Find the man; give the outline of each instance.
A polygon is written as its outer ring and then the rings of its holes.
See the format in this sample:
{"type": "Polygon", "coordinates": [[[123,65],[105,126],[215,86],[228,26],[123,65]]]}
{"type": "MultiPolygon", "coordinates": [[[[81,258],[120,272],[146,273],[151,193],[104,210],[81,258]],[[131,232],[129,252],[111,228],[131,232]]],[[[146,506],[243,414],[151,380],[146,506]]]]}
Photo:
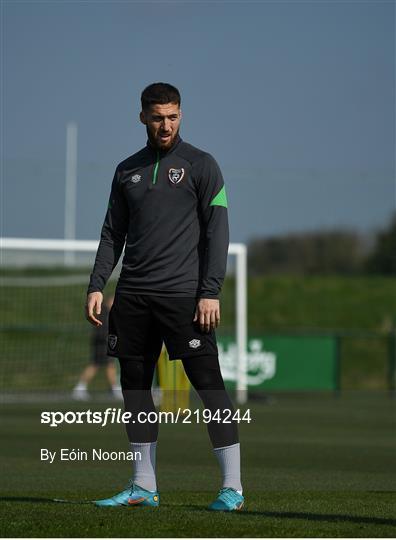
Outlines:
{"type": "MultiPolygon", "coordinates": [[[[109,204],[101,234],[101,238],[88,290],[86,310],[88,320],[95,325],[101,324],[97,316],[101,312],[102,291],[125,246],[122,268],[109,321],[108,354],[119,358],[125,409],[136,418],[139,412],[155,411],[151,393],[152,378],[163,340],[171,360],[181,359],[187,375],[205,405],[214,415],[216,411],[232,410],[232,404],[225,390],[219,366],[215,329],[220,321],[219,293],[225,276],[228,245],[227,201],[221,172],[212,156],[182,141],[179,135],[181,116],[179,91],[170,84],[154,83],[142,91],[140,120],[146,127],[148,141],[145,147],[118,165],[113,180],[109,204]]],[[[133,480],[128,488],[112,497],[94,502],[99,506],[159,506],[155,472],[155,457],[159,424],[132,422],[126,426],[132,452],[141,452],[142,459],[135,462],[133,480]]],[[[240,452],[236,422],[212,422],[208,424],[209,435],[222,471],[224,485],[210,508],[214,510],[232,511],[240,509],[244,502],[240,477],[240,452]]]]}
{"type": "Polygon", "coordinates": [[[90,395],[87,388],[102,366],[104,368],[107,382],[109,387],[110,394],[116,399],[122,399],[121,389],[116,381],[116,369],[113,358],[107,355],[108,323],[108,318],[109,312],[113,303],[113,297],[109,296],[102,304],[101,313],[102,325],[94,329],[91,338],[91,361],[84,369],[79,378],[79,379],[72,392],[72,398],[76,400],[86,401],[90,399],[90,395]]]}

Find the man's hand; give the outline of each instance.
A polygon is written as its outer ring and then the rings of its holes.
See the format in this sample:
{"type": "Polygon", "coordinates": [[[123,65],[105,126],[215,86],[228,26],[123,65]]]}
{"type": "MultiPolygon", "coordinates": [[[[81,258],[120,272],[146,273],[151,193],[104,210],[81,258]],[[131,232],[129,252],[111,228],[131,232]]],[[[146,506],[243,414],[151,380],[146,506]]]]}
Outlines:
{"type": "Polygon", "coordinates": [[[215,329],[219,325],[220,321],[220,303],[218,299],[209,299],[201,298],[198,302],[195,313],[194,322],[199,320],[201,331],[210,332],[208,331],[215,329]]]}
{"type": "Polygon", "coordinates": [[[103,300],[103,294],[100,292],[93,292],[87,295],[87,301],[85,307],[86,317],[89,322],[93,325],[97,327],[102,325],[102,321],[98,320],[95,315],[101,315],[101,307],[103,300]]]}

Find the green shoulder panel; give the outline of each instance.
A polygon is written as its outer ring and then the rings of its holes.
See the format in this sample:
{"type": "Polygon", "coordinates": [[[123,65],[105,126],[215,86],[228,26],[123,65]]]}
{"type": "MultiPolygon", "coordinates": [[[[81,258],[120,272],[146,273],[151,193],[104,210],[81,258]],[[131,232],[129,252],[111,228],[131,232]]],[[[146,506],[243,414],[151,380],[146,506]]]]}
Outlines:
{"type": "Polygon", "coordinates": [[[228,208],[227,198],[225,189],[224,185],[215,197],[214,197],[210,203],[210,206],[222,206],[226,208],[228,208]]]}

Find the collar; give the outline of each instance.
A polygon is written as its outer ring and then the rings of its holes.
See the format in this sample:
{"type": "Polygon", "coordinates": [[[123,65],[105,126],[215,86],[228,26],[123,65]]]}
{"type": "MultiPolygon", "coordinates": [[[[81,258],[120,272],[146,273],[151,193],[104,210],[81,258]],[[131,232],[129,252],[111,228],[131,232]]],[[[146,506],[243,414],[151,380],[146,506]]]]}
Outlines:
{"type": "Polygon", "coordinates": [[[148,149],[156,154],[159,152],[160,157],[171,154],[182,141],[182,140],[179,134],[178,134],[174,141],[172,146],[169,149],[165,150],[158,149],[152,145],[150,141],[148,139],[146,145],[148,149]]]}

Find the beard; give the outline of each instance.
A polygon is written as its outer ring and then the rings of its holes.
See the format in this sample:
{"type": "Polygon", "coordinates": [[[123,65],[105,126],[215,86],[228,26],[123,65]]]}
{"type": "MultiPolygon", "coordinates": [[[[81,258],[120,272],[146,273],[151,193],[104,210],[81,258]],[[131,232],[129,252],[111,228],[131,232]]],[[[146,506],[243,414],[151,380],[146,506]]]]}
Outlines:
{"type": "Polygon", "coordinates": [[[172,133],[171,138],[166,143],[162,143],[159,139],[159,135],[156,137],[154,134],[146,124],[146,130],[148,139],[150,143],[153,147],[157,149],[164,150],[168,149],[172,147],[179,133],[179,129],[178,128],[176,132],[172,133]]]}

